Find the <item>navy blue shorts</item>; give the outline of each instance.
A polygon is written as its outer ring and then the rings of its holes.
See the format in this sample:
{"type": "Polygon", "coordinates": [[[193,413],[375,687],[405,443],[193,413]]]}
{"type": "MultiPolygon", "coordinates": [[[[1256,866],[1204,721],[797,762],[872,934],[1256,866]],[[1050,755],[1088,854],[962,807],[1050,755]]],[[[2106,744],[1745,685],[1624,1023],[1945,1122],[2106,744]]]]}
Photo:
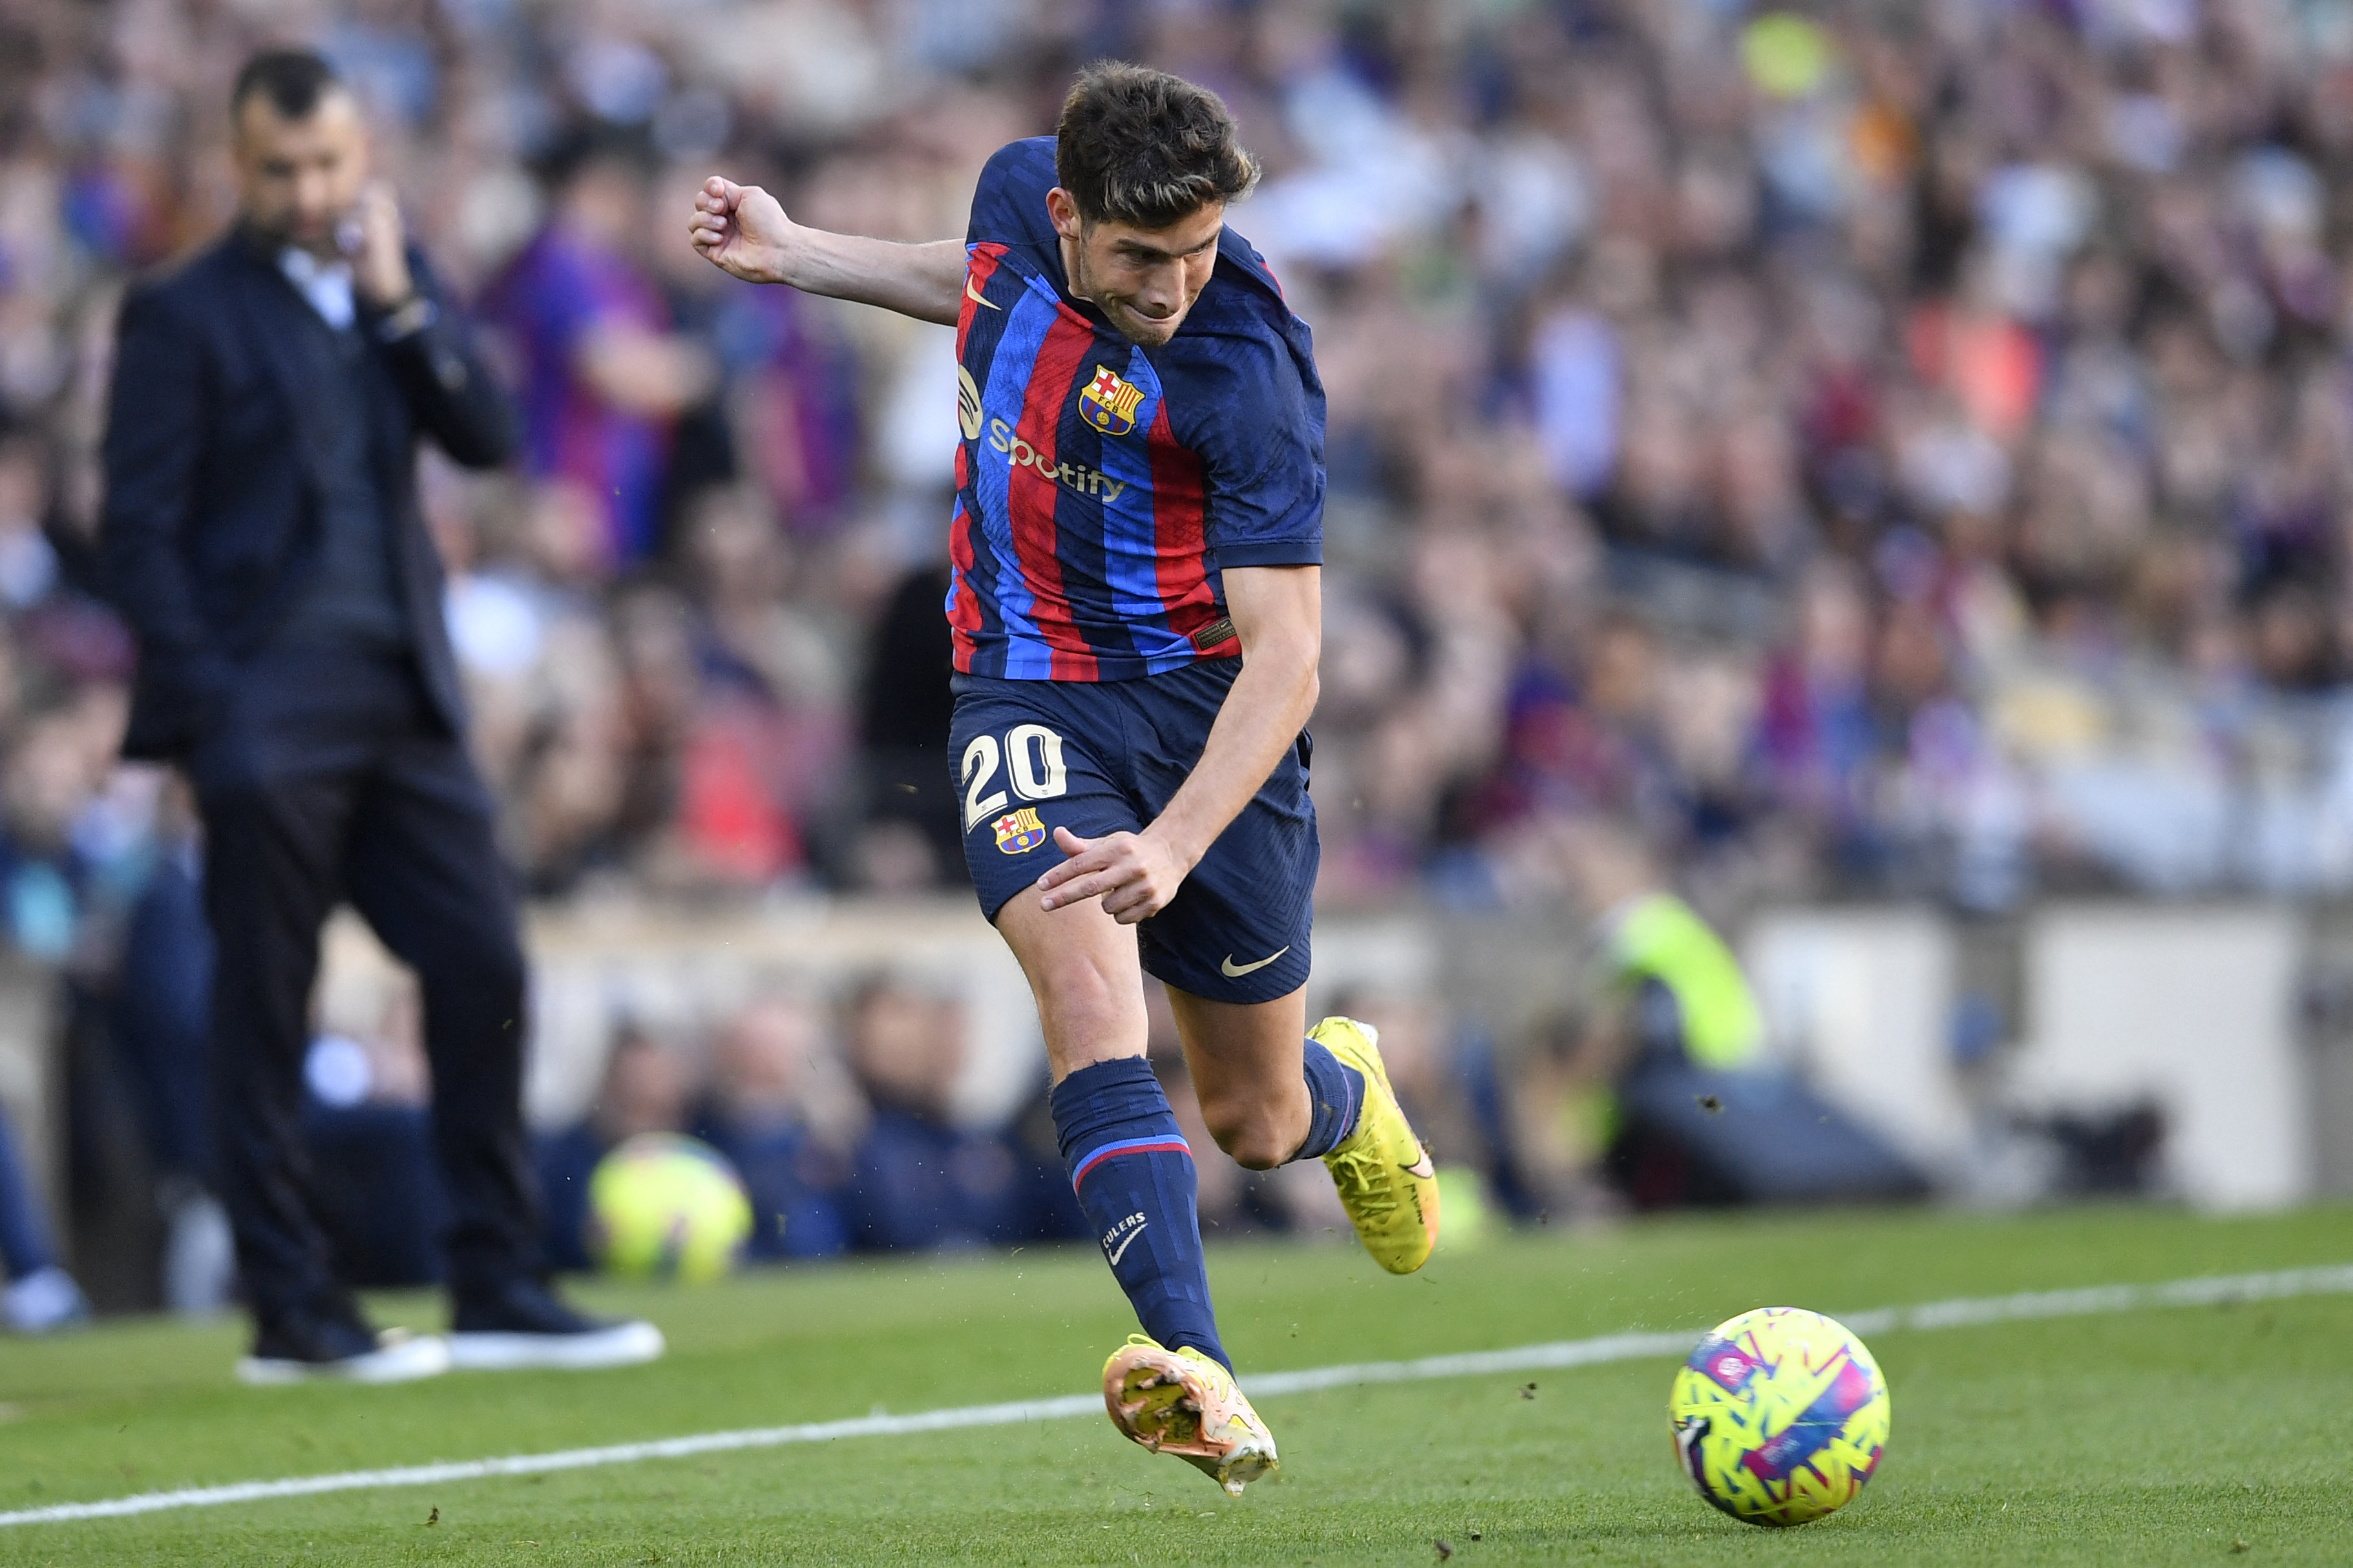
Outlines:
{"type": "MultiPolygon", "coordinates": [[[[1230,658],[1199,662],[1176,672],[1119,682],[1018,680],[964,675],[955,676],[951,742],[968,867],[985,914],[990,917],[1063,858],[1050,830],[1064,826],[1084,838],[1144,828],[1157,816],[1194,768],[1241,660],[1230,658]]],[[[1287,994],[1303,984],[1309,973],[1313,896],[1320,854],[1307,775],[1312,742],[1306,732],[1193,869],[1168,905],[1138,927],[1145,970],[1177,990],[1215,1001],[1254,1004],[1287,994]]]]}

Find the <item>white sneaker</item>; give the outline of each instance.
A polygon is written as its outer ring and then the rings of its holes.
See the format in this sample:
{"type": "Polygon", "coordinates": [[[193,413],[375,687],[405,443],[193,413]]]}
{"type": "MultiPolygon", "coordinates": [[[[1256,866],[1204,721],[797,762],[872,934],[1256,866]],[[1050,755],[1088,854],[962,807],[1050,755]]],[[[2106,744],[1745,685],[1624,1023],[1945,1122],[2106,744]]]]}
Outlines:
{"type": "Polygon", "coordinates": [[[87,1321],[91,1316],[90,1305],[74,1279],[64,1269],[53,1265],[36,1271],[0,1290],[0,1316],[13,1331],[26,1334],[43,1334],[87,1321]]]}
{"type": "Polygon", "coordinates": [[[448,1337],[451,1367],[459,1370],[501,1371],[535,1369],[587,1370],[638,1364],[659,1359],[667,1348],[663,1334],[654,1324],[642,1321],[626,1321],[580,1332],[551,1333],[519,1331],[452,1331],[448,1337]]]}
{"type": "Polygon", "coordinates": [[[256,1386],[283,1385],[312,1381],[336,1380],[373,1384],[401,1383],[440,1375],[451,1368],[449,1346],[438,1336],[411,1336],[404,1330],[393,1329],[377,1335],[375,1348],[340,1355],[298,1354],[288,1349],[258,1343],[256,1352],[238,1361],[235,1373],[240,1382],[256,1386]]]}
{"type": "Polygon", "coordinates": [[[570,1307],[540,1280],[516,1278],[485,1293],[454,1292],[449,1343],[453,1366],[464,1370],[503,1371],[530,1369],[587,1370],[630,1365],[656,1360],[666,1351],[664,1337],[654,1324],[639,1320],[614,1321],[591,1317],[570,1307]]]}

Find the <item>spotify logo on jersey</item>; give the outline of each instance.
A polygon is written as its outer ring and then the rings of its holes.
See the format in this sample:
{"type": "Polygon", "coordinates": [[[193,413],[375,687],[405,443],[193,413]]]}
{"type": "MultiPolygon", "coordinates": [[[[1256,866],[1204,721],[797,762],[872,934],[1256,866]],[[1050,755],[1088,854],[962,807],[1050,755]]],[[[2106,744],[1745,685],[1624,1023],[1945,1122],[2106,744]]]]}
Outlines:
{"type": "Polygon", "coordinates": [[[968,370],[959,364],[958,371],[958,417],[963,435],[966,440],[977,439],[982,426],[983,416],[980,392],[968,370]]]}

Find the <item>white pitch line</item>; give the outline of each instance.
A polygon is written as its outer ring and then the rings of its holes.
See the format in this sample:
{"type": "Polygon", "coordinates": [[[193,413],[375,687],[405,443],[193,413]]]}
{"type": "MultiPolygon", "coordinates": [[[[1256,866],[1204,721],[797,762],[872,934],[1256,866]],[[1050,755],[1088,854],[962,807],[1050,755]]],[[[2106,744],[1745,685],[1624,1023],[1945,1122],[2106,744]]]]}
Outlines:
{"type": "MultiPolygon", "coordinates": [[[[1098,1414],[1103,1409],[1098,1394],[1085,1394],[707,1434],[563,1451],[221,1485],[0,1512],[0,1527],[83,1521],[350,1490],[381,1489],[551,1472],[863,1436],[903,1436],[975,1427],[1013,1426],[1098,1414]]],[[[2232,1276],[1950,1300],[1838,1314],[1839,1321],[1861,1336],[2120,1312],[2148,1308],[2211,1305],[2353,1292],[2353,1264],[2232,1276]]],[[[1342,1387],[1556,1369],[1687,1353],[1704,1330],[1668,1332],[1630,1332],[1500,1350],[1259,1374],[1249,1379],[1251,1394],[1264,1397],[1342,1387]]]]}

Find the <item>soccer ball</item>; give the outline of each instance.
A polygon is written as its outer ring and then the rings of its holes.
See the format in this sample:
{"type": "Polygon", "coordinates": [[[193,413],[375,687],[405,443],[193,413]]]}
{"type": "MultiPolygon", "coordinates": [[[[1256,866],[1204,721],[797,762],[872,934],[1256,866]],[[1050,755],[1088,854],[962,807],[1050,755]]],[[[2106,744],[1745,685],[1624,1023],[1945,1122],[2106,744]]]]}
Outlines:
{"type": "Polygon", "coordinates": [[[1883,1454],[1890,1426],[1891,1401],[1884,1377],[1862,1342],[1829,1317],[1794,1308],[1762,1308],[1734,1317],[1706,1335],[1675,1375],[1669,1413],[1683,1464],[1704,1499],[1736,1519],[1759,1525],[1788,1526],[1823,1518],[1852,1500],[1870,1479],[1883,1454]]]}
{"type": "Polygon", "coordinates": [[[628,1139],[602,1158],[590,1178],[586,1238],[591,1254],[604,1271],[625,1278],[703,1282],[720,1278],[733,1269],[753,1226],[751,1208],[741,1182],[726,1159],[708,1145],[691,1138],[666,1133],[641,1133],[628,1139]]]}

